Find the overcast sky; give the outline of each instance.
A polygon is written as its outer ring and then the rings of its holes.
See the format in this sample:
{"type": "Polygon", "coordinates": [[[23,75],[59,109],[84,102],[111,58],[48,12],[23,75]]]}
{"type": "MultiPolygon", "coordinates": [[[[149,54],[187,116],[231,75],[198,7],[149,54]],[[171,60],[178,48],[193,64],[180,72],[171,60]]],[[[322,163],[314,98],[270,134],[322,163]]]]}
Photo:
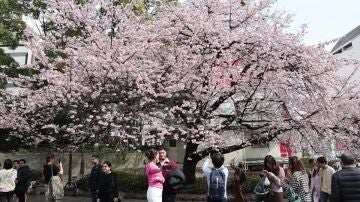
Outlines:
{"type": "Polygon", "coordinates": [[[349,32],[360,24],[360,0],[279,0],[276,4],[276,8],[287,11],[295,15],[294,20],[294,27],[298,26],[304,23],[308,25],[308,33],[304,39],[307,44],[313,44],[321,41],[325,41],[340,37],[349,32]]]}

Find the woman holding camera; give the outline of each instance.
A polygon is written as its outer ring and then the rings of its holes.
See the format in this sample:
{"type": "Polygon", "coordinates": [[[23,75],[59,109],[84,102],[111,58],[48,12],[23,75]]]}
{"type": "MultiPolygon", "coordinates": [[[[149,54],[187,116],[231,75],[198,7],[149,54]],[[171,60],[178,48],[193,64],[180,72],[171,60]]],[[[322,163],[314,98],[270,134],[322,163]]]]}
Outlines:
{"type": "Polygon", "coordinates": [[[271,191],[270,195],[267,197],[266,202],[283,202],[283,193],[282,182],[285,177],[285,173],[283,168],[279,166],[274,157],[270,155],[267,155],[264,160],[264,171],[263,169],[264,181],[266,177],[270,183],[270,187],[271,191]]]}

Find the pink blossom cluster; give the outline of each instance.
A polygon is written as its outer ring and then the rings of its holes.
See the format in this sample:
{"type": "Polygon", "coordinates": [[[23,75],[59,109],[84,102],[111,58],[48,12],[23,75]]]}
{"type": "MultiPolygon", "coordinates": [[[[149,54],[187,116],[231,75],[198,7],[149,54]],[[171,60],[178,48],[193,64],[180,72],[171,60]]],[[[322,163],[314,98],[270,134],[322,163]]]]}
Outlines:
{"type": "Polygon", "coordinates": [[[286,13],[272,9],[273,0],[253,0],[243,5],[238,1],[200,0],[188,0],[181,4],[160,4],[151,12],[133,12],[138,0],[128,4],[115,4],[106,0],[95,0],[79,5],[70,0],[63,1],[47,0],[47,11],[43,17],[52,28],[40,33],[30,29],[27,34],[29,47],[36,57],[36,63],[31,67],[38,70],[39,74],[29,77],[22,77],[15,80],[16,84],[24,89],[19,97],[0,105],[3,117],[1,126],[13,129],[13,135],[20,137],[30,144],[36,144],[42,141],[49,141],[55,144],[90,144],[99,143],[123,145],[137,148],[143,140],[149,144],[160,144],[166,139],[172,138],[201,145],[205,148],[214,147],[240,149],[247,146],[275,140],[287,143],[294,149],[321,149],[321,143],[335,139],[352,145],[358,136],[359,102],[354,84],[339,78],[335,72],[349,62],[334,57],[320,46],[307,46],[302,41],[306,29],[295,33],[288,30],[292,17],[286,13]],[[243,136],[227,136],[224,131],[243,131],[243,136]]]}

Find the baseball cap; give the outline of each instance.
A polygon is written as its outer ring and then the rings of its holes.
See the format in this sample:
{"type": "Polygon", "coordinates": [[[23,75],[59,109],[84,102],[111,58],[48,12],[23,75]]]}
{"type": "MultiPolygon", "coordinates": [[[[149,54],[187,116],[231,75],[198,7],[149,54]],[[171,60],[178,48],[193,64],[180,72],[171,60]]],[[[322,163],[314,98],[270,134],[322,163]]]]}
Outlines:
{"type": "Polygon", "coordinates": [[[345,165],[351,165],[355,163],[355,158],[353,154],[349,153],[344,153],[339,156],[337,157],[341,159],[341,162],[345,165]]]}

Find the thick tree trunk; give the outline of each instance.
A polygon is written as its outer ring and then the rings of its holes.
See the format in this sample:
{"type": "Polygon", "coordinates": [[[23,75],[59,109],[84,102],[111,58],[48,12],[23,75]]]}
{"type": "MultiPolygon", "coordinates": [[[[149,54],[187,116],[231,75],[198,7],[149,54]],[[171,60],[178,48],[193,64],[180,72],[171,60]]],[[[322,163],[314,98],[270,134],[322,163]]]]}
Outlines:
{"type": "Polygon", "coordinates": [[[197,150],[198,144],[194,144],[190,142],[186,145],[185,157],[184,158],[183,171],[185,175],[186,179],[186,184],[194,184],[195,182],[195,177],[196,165],[201,159],[198,157],[193,155],[197,150]]]}
{"type": "Polygon", "coordinates": [[[80,169],[80,176],[83,177],[84,177],[85,171],[84,165],[85,167],[84,162],[84,154],[82,150],[81,156],[80,169]]]}
{"type": "Polygon", "coordinates": [[[72,152],[70,152],[69,155],[69,160],[68,175],[68,182],[71,183],[72,177],[72,152]]]}

